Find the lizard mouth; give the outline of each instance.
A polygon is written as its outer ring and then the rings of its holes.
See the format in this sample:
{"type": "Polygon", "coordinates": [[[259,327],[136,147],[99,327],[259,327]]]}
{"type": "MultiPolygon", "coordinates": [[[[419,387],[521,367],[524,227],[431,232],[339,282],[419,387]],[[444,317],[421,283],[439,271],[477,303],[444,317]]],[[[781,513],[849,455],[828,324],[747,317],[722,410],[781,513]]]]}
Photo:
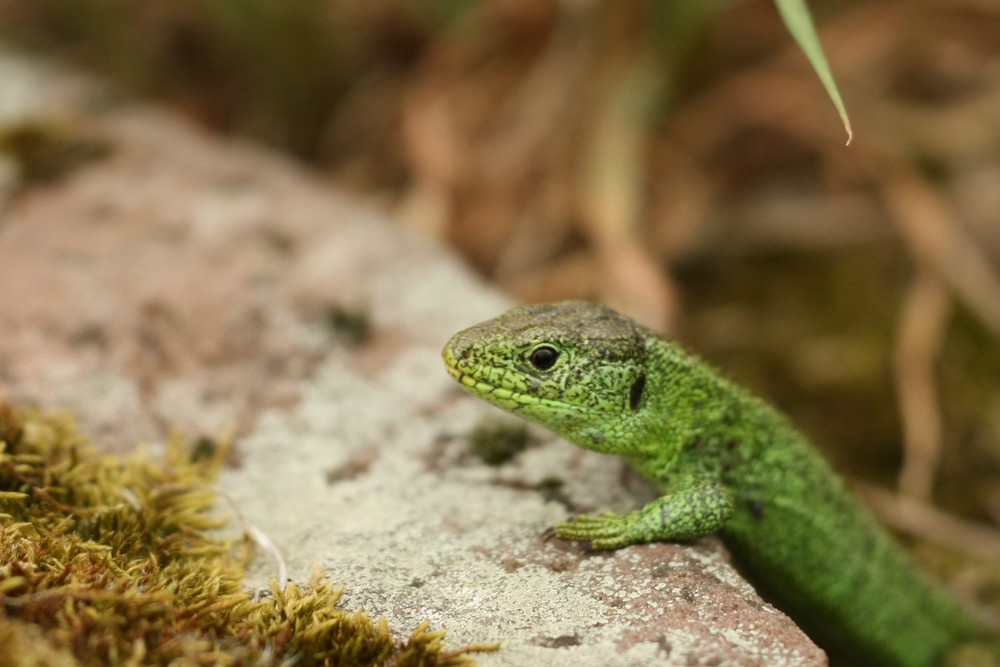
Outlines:
{"type": "Polygon", "coordinates": [[[446,367],[448,372],[451,377],[460,383],[465,384],[462,378],[471,377],[465,374],[461,371],[454,365],[453,366],[452,360],[446,357],[446,367]]]}
{"type": "Polygon", "coordinates": [[[466,389],[474,393],[485,397],[494,393],[498,388],[480,380],[469,374],[464,372],[458,367],[459,363],[459,357],[455,355],[449,346],[444,351],[442,355],[449,375],[466,389]]]}
{"type": "Polygon", "coordinates": [[[458,368],[459,358],[453,351],[450,345],[443,350],[442,356],[446,366],[447,371],[450,376],[465,387],[475,388],[477,381],[472,376],[465,373],[458,368]]]}
{"type": "Polygon", "coordinates": [[[565,412],[577,412],[582,409],[578,406],[553,399],[525,393],[491,384],[482,380],[459,369],[458,364],[459,359],[454,355],[450,349],[446,349],[443,355],[448,373],[467,391],[484,400],[506,410],[517,412],[525,408],[535,406],[548,408],[554,411],[565,412]]]}
{"type": "Polygon", "coordinates": [[[533,402],[545,402],[545,400],[534,397],[487,383],[468,374],[449,364],[447,369],[450,375],[464,388],[474,394],[488,401],[495,402],[501,402],[505,405],[512,403],[522,405],[533,402]]]}

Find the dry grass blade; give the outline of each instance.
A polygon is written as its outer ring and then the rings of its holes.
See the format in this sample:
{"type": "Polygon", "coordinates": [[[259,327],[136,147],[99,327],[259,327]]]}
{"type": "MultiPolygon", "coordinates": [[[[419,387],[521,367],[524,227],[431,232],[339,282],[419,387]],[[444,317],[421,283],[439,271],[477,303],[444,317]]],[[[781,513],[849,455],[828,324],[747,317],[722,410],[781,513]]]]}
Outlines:
{"type": "Polygon", "coordinates": [[[895,529],[941,545],[993,560],[1000,558],[1000,532],[962,520],[914,499],[891,493],[870,485],[861,485],[858,490],[866,502],[880,518],[895,529]]]}
{"type": "Polygon", "coordinates": [[[942,341],[947,316],[950,311],[948,289],[959,296],[992,332],[1000,338],[1000,281],[985,255],[968,236],[949,201],[937,189],[911,169],[898,167],[883,189],[891,218],[922,270],[904,307],[896,355],[896,381],[900,408],[904,426],[906,455],[900,478],[901,492],[919,498],[927,498],[930,493],[940,452],[941,422],[934,386],[933,359],[942,341]]]}
{"type": "Polygon", "coordinates": [[[645,324],[662,331],[670,331],[674,325],[676,301],[675,289],[644,244],[639,225],[641,213],[645,140],[646,114],[659,85],[657,76],[648,64],[638,58],[622,63],[614,73],[617,83],[608,87],[585,154],[579,191],[583,218],[587,233],[604,267],[609,283],[603,288],[602,300],[628,313],[645,324]]]}
{"type": "Polygon", "coordinates": [[[903,304],[895,353],[895,380],[900,412],[903,424],[905,452],[903,466],[899,476],[899,487],[902,494],[923,500],[930,498],[940,453],[942,436],[941,413],[937,398],[934,362],[943,340],[951,307],[951,298],[946,288],[937,276],[922,272],[917,275],[903,304]]]}
{"type": "Polygon", "coordinates": [[[946,197],[912,169],[900,166],[886,181],[883,191],[892,219],[914,256],[938,274],[990,330],[994,336],[1000,338],[1000,278],[983,252],[968,235],[946,197]]]}

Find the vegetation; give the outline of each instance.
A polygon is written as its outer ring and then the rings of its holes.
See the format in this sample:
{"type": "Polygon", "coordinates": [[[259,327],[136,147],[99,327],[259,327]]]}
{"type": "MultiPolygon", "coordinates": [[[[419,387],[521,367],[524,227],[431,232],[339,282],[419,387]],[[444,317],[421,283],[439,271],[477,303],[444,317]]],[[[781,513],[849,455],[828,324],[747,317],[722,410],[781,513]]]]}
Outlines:
{"type": "Polygon", "coordinates": [[[444,650],[443,633],[420,624],[405,641],[397,641],[385,620],[336,608],[342,592],[318,573],[306,587],[272,585],[261,594],[246,590],[241,581],[250,547],[247,542],[220,539],[215,533],[227,523],[214,509],[218,493],[209,486],[226,457],[229,443],[202,441],[191,450],[178,437],[172,440],[161,462],[141,453],[125,458],[95,454],[76,432],[71,417],[4,406],[0,406],[0,663],[3,667],[101,665],[316,665],[453,666],[471,664],[470,652],[495,649],[495,646],[474,646],[452,651],[444,650]]]}

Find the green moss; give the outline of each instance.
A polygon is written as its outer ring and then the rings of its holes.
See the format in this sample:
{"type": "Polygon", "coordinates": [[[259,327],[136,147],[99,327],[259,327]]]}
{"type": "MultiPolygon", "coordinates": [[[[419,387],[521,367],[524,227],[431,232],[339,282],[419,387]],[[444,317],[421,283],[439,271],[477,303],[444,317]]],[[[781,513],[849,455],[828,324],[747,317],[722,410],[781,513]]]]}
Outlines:
{"type": "Polygon", "coordinates": [[[335,335],[343,340],[348,344],[354,346],[360,345],[368,341],[371,336],[371,321],[366,311],[359,309],[352,309],[337,305],[331,305],[326,312],[326,322],[335,335]]]}
{"type": "Polygon", "coordinates": [[[477,425],[469,434],[469,442],[472,453],[487,465],[496,466],[502,465],[534,443],[525,424],[513,421],[488,419],[477,425]]]}
{"type": "Polygon", "coordinates": [[[110,145],[103,141],[83,136],[70,124],[41,120],[28,120],[21,123],[0,127],[0,154],[9,156],[16,164],[22,184],[47,184],[57,182],[78,167],[107,156],[111,151],[110,145]]]}
{"type": "Polygon", "coordinates": [[[228,441],[191,449],[178,438],[172,440],[162,462],[143,454],[125,458],[98,454],[86,446],[69,417],[0,405],[0,667],[83,665],[258,665],[262,664],[440,666],[471,664],[469,652],[491,650],[496,646],[473,646],[445,652],[442,632],[418,626],[405,642],[394,639],[385,620],[336,608],[343,590],[333,587],[319,571],[303,589],[291,583],[283,590],[272,582],[270,595],[257,600],[242,584],[250,543],[218,539],[214,533],[227,522],[213,511],[217,494],[209,485],[228,454],[228,441]]]}

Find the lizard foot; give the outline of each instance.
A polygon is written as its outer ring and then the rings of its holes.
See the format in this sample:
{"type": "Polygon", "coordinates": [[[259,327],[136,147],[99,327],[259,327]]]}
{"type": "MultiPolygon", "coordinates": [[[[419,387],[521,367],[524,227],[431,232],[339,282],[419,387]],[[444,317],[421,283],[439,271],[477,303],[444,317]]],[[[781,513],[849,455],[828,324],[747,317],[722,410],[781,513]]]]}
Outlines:
{"type": "Polygon", "coordinates": [[[618,549],[638,542],[634,535],[634,522],[629,516],[610,512],[597,515],[580,515],[573,518],[568,521],[557,524],[545,532],[544,537],[548,539],[554,537],[558,539],[587,542],[590,549],[601,550],[618,549]]]}

